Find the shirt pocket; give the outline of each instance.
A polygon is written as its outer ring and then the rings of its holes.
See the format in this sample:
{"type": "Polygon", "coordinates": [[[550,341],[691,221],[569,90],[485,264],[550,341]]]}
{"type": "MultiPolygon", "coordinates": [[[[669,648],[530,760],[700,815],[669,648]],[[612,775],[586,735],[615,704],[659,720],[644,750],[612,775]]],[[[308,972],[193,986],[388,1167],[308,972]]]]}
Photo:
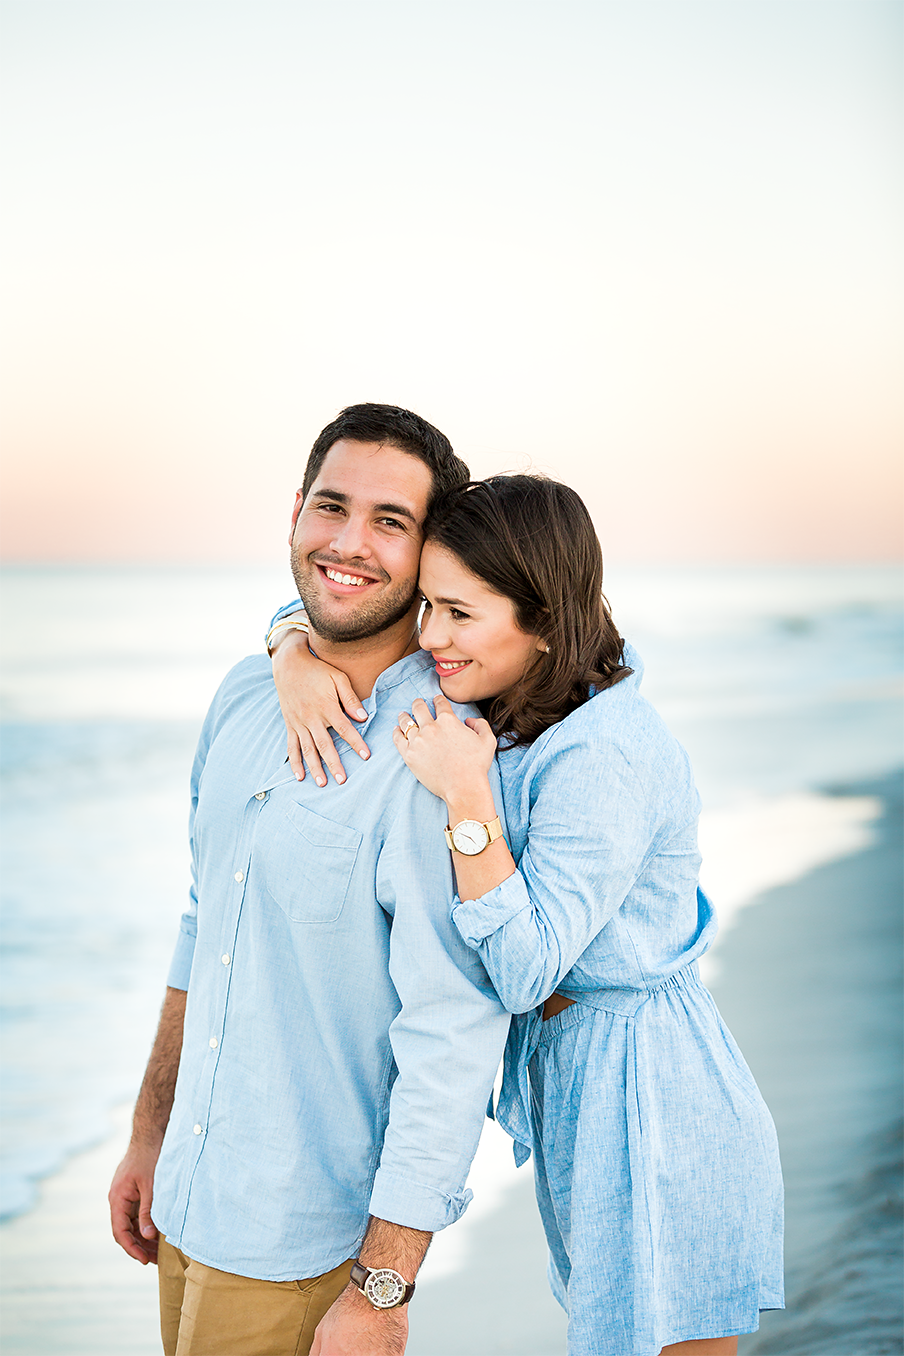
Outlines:
{"type": "Polygon", "coordinates": [[[339,918],[345,903],[362,838],[358,831],[320,816],[294,802],[275,818],[265,857],[263,873],[267,891],[291,921],[303,923],[332,923],[339,918]]]}

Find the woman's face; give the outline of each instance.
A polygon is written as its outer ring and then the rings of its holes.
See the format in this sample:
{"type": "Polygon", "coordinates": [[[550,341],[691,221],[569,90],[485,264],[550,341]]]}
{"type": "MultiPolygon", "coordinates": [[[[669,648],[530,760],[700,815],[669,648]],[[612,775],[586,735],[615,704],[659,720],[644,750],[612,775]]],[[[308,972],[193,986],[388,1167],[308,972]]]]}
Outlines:
{"type": "Polygon", "coordinates": [[[421,621],[420,646],[432,653],[443,693],[455,702],[475,702],[503,694],[521,678],[537,651],[546,651],[546,644],[538,636],[525,634],[516,624],[513,605],[508,598],[495,592],[463,566],[456,556],[428,540],[421,555],[419,585],[426,602],[421,621]]]}

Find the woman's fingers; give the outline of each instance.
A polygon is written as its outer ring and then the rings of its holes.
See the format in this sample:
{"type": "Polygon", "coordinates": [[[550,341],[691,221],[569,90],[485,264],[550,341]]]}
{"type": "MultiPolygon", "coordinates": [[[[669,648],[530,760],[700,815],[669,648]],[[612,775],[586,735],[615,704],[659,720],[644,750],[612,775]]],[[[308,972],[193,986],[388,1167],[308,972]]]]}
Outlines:
{"type": "Polygon", "coordinates": [[[317,749],[310,731],[303,728],[299,733],[299,738],[302,756],[307,767],[318,786],[322,787],[326,785],[326,779],[317,749]]]}
{"type": "MultiPolygon", "coordinates": [[[[321,759],[325,762],[334,779],[338,784],[342,784],[347,780],[347,776],[334,744],[333,740],[326,726],[318,726],[311,729],[311,734],[321,759]]],[[[352,728],[342,716],[343,723],[350,729],[352,728]]],[[[342,734],[341,730],[336,732],[342,734]]]]}
{"type": "MultiPolygon", "coordinates": [[[[363,707],[348,678],[344,675],[337,673],[334,679],[337,694],[342,705],[350,717],[359,721],[367,719],[367,712],[363,707]]],[[[342,738],[348,738],[343,733],[342,738]]]]}
{"type": "MultiPolygon", "coordinates": [[[[370,755],[369,748],[356,729],[340,710],[331,720],[332,726],[338,736],[345,740],[356,753],[364,760],[368,759],[370,755]]],[[[317,741],[322,753],[326,753],[324,746],[317,741]]],[[[328,764],[332,771],[332,764],[327,756],[328,764]]]]}
{"type": "Polygon", "coordinates": [[[287,729],[288,762],[298,781],[304,780],[305,772],[299,740],[294,730],[287,729]]]}

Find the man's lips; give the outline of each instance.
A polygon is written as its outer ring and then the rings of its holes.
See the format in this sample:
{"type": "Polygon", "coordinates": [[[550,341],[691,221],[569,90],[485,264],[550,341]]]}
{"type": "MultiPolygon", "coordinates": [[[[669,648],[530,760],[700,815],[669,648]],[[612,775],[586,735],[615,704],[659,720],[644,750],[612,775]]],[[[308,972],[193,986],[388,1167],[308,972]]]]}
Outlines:
{"type": "Polygon", "coordinates": [[[334,590],[341,592],[354,592],[379,581],[371,577],[320,562],[314,562],[329,586],[334,590]]]}
{"type": "Polygon", "coordinates": [[[461,671],[470,665],[474,661],[466,660],[443,660],[434,655],[433,656],[437,673],[441,676],[450,676],[461,671]]]}

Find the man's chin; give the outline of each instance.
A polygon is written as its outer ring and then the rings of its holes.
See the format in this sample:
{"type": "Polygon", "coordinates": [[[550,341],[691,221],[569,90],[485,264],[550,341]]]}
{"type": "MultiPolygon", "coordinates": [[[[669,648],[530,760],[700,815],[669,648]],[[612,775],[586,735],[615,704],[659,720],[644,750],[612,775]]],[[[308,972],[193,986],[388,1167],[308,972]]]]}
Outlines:
{"type": "Polygon", "coordinates": [[[413,613],[414,598],[407,600],[404,605],[398,604],[393,608],[362,609],[350,615],[336,615],[321,607],[316,600],[312,606],[302,595],[309,622],[317,637],[334,644],[357,642],[372,639],[388,631],[413,613]]]}

